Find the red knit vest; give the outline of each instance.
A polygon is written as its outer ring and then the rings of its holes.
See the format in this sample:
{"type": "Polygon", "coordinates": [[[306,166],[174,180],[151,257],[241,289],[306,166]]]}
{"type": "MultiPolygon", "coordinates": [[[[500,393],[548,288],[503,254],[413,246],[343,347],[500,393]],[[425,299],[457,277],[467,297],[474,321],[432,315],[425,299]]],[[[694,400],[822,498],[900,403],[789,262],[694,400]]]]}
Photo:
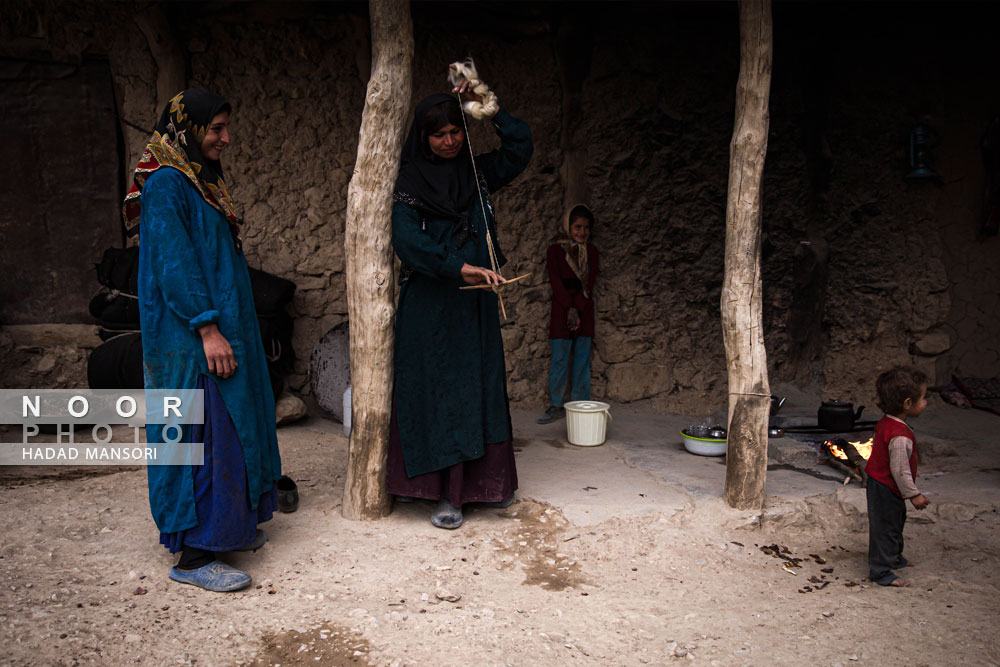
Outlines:
{"type": "Polygon", "coordinates": [[[882,417],[876,426],[872,451],[865,470],[868,476],[887,486],[898,496],[902,497],[890,470],[889,443],[894,437],[905,437],[913,440],[913,449],[909,461],[910,470],[915,480],[918,475],[917,471],[918,463],[917,444],[914,432],[905,424],[887,415],[882,417]]]}

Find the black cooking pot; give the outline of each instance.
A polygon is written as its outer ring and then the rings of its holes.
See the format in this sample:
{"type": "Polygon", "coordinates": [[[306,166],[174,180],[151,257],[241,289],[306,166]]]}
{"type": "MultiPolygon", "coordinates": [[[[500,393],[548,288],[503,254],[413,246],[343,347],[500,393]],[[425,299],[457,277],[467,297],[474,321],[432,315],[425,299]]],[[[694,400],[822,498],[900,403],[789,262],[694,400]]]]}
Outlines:
{"type": "Polygon", "coordinates": [[[834,432],[847,432],[853,429],[856,421],[860,419],[864,406],[860,406],[855,412],[852,403],[839,401],[823,402],[818,411],[818,424],[819,428],[834,432]]]}

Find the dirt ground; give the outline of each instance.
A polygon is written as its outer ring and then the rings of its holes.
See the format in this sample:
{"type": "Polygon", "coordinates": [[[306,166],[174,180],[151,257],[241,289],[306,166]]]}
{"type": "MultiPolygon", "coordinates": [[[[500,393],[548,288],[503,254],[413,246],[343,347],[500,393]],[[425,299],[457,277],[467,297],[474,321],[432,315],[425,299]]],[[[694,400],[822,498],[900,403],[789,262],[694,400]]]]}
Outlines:
{"type": "Polygon", "coordinates": [[[446,532],[429,525],[427,504],[398,504],[390,518],[370,523],[347,522],[339,513],[347,444],[336,423],[315,419],[278,430],[285,470],[297,480],[302,497],[299,512],[279,515],[265,527],[271,541],[255,554],[234,554],[229,561],[254,575],[253,587],[231,595],[209,593],[167,580],[174,559],[160,546],[148,509],[143,469],[8,468],[0,471],[0,619],[5,664],[392,665],[625,665],[691,662],[714,665],[998,664],[998,485],[998,417],[937,405],[917,426],[955,443],[955,455],[922,462],[925,490],[936,504],[924,513],[911,512],[906,530],[909,590],[882,588],[866,582],[867,527],[862,490],[798,472],[778,469],[770,475],[768,504],[764,512],[731,511],[719,498],[725,466],[680,451],[674,420],[638,413],[618,414],[607,445],[585,449],[565,445],[561,426],[537,427],[528,412],[514,415],[521,489],[511,508],[470,510],[462,529],[446,532]],[[670,456],[650,465],[656,447],[670,456]],[[760,550],[772,544],[783,557],[760,550]]]}

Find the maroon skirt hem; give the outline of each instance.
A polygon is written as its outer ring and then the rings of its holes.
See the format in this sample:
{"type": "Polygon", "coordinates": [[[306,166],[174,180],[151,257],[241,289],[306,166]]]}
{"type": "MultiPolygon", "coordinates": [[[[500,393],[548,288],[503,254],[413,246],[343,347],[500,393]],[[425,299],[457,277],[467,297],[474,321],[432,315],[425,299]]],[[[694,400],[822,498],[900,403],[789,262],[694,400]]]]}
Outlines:
{"type": "MultiPolygon", "coordinates": [[[[411,477],[407,476],[394,405],[392,414],[388,452],[386,483],[388,493],[398,495],[435,501],[446,499],[456,507],[475,502],[501,502],[510,498],[518,487],[512,438],[500,443],[486,444],[484,456],[474,460],[461,462],[443,469],[411,477]]],[[[512,433],[508,406],[508,433],[512,433]]]]}

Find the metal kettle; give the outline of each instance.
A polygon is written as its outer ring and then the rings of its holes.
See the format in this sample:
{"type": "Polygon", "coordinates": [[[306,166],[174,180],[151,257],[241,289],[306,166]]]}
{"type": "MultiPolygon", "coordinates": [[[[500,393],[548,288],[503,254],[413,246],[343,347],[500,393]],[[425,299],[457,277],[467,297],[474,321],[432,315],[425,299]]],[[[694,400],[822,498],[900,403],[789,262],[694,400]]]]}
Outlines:
{"type": "Polygon", "coordinates": [[[853,429],[856,421],[860,420],[864,406],[858,407],[856,412],[852,403],[834,400],[822,403],[818,411],[817,421],[819,428],[834,432],[847,432],[853,429]]]}

